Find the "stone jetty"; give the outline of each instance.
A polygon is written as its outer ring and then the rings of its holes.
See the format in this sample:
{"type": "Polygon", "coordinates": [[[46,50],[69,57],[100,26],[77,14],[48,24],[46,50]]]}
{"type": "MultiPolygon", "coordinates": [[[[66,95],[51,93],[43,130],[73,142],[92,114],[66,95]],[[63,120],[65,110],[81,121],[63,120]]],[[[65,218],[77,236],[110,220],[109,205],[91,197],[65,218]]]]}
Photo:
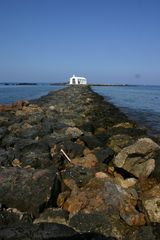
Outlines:
{"type": "Polygon", "coordinates": [[[131,120],[115,106],[108,102],[101,96],[92,91],[89,86],[70,86],[49,94],[37,100],[27,101],[22,101],[9,105],[0,105],[0,239],[7,240],[20,239],[27,240],[31,239],[35,240],[82,239],[113,240],[156,240],[160,239],[160,148],[159,143],[148,137],[146,130],[137,127],[136,123],[131,120]]]}

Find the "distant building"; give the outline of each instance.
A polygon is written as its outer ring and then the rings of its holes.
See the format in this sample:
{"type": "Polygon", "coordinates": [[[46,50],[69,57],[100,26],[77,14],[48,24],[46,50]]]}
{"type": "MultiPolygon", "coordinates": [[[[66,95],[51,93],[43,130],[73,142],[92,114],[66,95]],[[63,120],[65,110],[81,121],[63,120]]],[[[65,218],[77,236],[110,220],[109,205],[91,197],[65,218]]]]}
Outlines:
{"type": "Polygon", "coordinates": [[[87,79],[83,77],[79,77],[74,75],[70,78],[69,83],[69,84],[74,85],[87,84],[87,79]]]}

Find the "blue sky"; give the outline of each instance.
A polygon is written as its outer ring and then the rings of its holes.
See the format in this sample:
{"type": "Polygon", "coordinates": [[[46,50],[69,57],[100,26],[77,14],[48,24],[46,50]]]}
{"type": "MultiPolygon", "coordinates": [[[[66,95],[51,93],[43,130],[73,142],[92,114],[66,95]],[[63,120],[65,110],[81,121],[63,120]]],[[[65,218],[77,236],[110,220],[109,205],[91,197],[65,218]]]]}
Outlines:
{"type": "Polygon", "coordinates": [[[59,82],[65,81],[73,74],[86,76],[90,82],[105,83],[156,84],[160,84],[160,0],[0,0],[0,82],[8,81],[59,82]]]}

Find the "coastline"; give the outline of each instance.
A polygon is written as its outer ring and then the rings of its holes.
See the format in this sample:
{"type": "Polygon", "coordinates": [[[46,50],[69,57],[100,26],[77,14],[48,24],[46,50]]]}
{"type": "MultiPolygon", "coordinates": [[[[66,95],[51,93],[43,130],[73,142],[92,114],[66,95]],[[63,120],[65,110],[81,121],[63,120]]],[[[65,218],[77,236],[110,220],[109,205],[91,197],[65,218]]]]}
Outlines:
{"type": "Polygon", "coordinates": [[[156,198],[160,199],[157,190],[159,186],[158,176],[160,171],[159,162],[159,145],[149,138],[146,131],[137,127],[135,122],[131,120],[116,107],[101,96],[91,90],[90,86],[70,86],[61,90],[51,92],[47,95],[35,100],[19,102],[1,110],[0,117],[1,129],[0,133],[1,139],[1,166],[0,171],[1,187],[0,191],[1,217],[0,235],[5,239],[9,239],[7,235],[11,229],[13,234],[24,239],[27,234],[33,234],[34,232],[46,234],[47,231],[55,237],[53,228],[57,225],[58,230],[57,237],[69,237],[69,239],[82,239],[79,233],[93,232],[102,236],[106,239],[111,236],[111,239],[145,239],[145,233],[153,237],[155,231],[157,235],[158,223],[153,226],[153,223],[160,221],[156,206],[156,198]],[[152,214],[148,203],[152,191],[152,214]]]}

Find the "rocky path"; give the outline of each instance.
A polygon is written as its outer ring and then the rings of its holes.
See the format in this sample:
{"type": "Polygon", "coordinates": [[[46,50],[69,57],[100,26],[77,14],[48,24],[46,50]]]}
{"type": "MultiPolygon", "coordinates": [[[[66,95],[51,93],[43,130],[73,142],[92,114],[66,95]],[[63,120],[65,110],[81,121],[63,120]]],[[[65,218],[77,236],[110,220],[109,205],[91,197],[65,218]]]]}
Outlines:
{"type": "Polygon", "coordinates": [[[0,105],[0,228],[0,239],[26,239],[96,239],[139,240],[144,239],[149,240],[160,239],[159,225],[160,221],[160,186],[159,182],[160,170],[160,146],[148,137],[145,130],[137,128],[135,123],[130,120],[117,108],[104,100],[102,96],[95,93],[87,86],[71,86],[62,90],[50,93],[40,99],[28,102],[22,101],[8,106],[0,105]]]}

